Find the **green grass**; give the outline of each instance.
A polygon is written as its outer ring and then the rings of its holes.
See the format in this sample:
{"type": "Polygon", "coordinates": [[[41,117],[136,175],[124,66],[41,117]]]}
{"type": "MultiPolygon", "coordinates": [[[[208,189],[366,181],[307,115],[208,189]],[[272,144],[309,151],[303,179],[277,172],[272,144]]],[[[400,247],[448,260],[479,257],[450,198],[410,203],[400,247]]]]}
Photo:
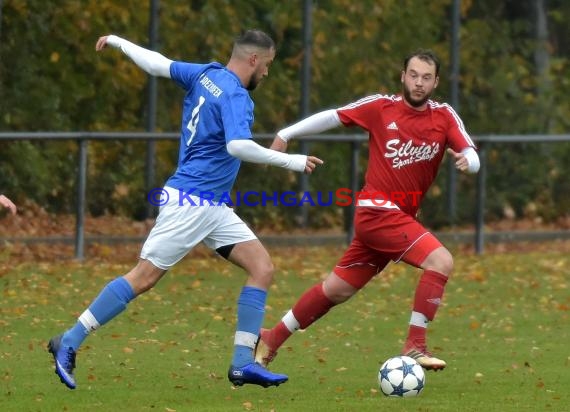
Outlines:
{"type": "MultiPolygon", "coordinates": [[[[105,283],[131,267],[97,262],[31,263],[18,265],[1,275],[2,293],[0,304],[0,411],[15,411],[411,411],[426,412],[455,411],[569,411],[570,340],[570,256],[553,251],[548,253],[504,254],[479,257],[456,254],[456,272],[447,288],[444,303],[429,333],[431,349],[450,364],[444,372],[427,372],[426,388],[419,398],[403,399],[384,398],[378,391],[376,376],[379,364],[400,350],[406,331],[413,291],[419,272],[404,265],[393,265],[350,301],[336,308],[306,331],[295,334],[281,350],[271,369],[289,374],[289,382],[277,388],[245,387],[234,389],[225,378],[232,348],[237,296],[245,277],[240,270],[214,257],[190,256],[174,268],[155,289],[133,301],[126,312],[88,338],[77,357],[77,390],[67,390],[53,372],[52,360],[45,349],[48,339],[71,325],[105,283]]],[[[271,250],[278,270],[269,298],[265,325],[274,324],[302,292],[328,272],[342,251],[341,247],[271,250]]]]}

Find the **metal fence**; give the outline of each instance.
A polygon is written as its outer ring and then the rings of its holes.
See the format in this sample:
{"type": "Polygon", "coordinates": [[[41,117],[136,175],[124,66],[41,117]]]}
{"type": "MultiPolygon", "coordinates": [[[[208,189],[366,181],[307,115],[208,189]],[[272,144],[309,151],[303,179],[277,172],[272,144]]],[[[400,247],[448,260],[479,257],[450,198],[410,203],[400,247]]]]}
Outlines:
{"type": "MultiPolygon", "coordinates": [[[[470,241],[474,242],[475,252],[479,254],[483,253],[486,241],[537,240],[547,239],[570,238],[570,231],[542,232],[496,232],[491,235],[484,234],[487,169],[487,156],[489,148],[494,144],[503,143],[557,143],[570,141],[570,133],[559,135],[485,135],[473,137],[478,146],[481,165],[481,169],[477,176],[477,181],[475,205],[476,215],[474,233],[464,234],[437,234],[444,239],[463,242],[470,241]]],[[[179,133],[137,132],[0,132],[0,140],[74,140],[78,143],[77,165],[78,169],[77,178],[77,197],[75,235],[73,240],[75,248],[75,257],[83,260],[86,240],[84,224],[85,220],[85,208],[87,192],[87,177],[88,145],[89,141],[120,140],[139,140],[146,141],[179,140],[179,133]]],[[[369,139],[365,134],[321,134],[302,138],[308,142],[333,142],[350,144],[351,148],[349,180],[348,184],[353,193],[360,189],[360,181],[359,158],[362,145],[369,139]]],[[[351,238],[353,231],[353,219],[354,204],[348,214],[346,241],[351,238]]],[[[50,242],[69,239],[42,238],[26,239],[27,242],[50,242]]],[[[256,134],[255,140],[266,140],[273,139],[274,135],[264,134],[256,134]]],[[[0,238],[0,240],[19,241],[24,239],[12,238],[0,238]]],[[[113,239],[98,239],[104,241],[113,241],[113,239]]]]}

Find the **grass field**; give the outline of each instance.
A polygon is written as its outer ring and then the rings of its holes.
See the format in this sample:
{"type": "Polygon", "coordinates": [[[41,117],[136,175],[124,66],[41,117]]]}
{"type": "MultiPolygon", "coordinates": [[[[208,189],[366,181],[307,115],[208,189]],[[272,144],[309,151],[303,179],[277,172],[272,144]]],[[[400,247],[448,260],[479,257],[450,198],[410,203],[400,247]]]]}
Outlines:
{"type": "MultiPolygon", "coordinates": [[[[130,265],[98,261],[50,263],[18,263],[9,267],[9,256],[0,255],[2,294],[0,305],[0,388],[0,411],[404,411],[432,412],[449,411],[570,411],[570,288],[570,257],[566,252],[489,253],[481,257],[456,252],[456,273],[448,285],[443,305],[429,332],[431,349],[449,363],[445,372],[428,372],[425,391],[418,398],[400,399],[384,398],[378,390],[376,376],[380,362],[399,352],[408,326],[409,308],[419,272],[403,265],[393,265],[348,303],[336,308],[306,331],[295,334],[281,350],[271,369],[290,375],[289,382],[277,388],[232,387],[225,377],[232,348],[237,296],[244,280],[243,272],[219,259],[202,254],[188,257],[171,271],[155,289],[133,301],[126,312],[88,338],[78,355],[76,374],[79,386],[74,392],[65,388],[53,372],[52,361],[45,348],[49,338],[70,326],[106,282],[129,269],[130,265]]],[[[342,251],[341,247],[285,248],[271,250],[278,270],[269,298],[265,325],[272,325],[305,289],[327,273],[342,251]]]]}

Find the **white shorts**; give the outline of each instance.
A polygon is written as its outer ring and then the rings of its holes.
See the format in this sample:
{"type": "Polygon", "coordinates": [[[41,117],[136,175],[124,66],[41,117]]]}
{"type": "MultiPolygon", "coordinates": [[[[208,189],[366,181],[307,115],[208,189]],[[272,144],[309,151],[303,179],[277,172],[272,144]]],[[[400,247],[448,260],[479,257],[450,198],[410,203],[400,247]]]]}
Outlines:
{"type": "Polygon", "coordinates": [[[155,224],[141,250],[140,257],[147,260],[160,269],[167,270],[179,261],[202,240],[210,248],[215,250],[221,247],[252,240],[257,238],[250,228],[235,214],[233,209],[224,204],[218,204],[210,205],[206,202],[200,207],[201,198],[194,196],[189,196],[195,203],[190,205],[186,198],[181,206],[179,199],[179,190],[164,186],[164,190],[168,195],[168,201],[161,207],[155,224]]]}

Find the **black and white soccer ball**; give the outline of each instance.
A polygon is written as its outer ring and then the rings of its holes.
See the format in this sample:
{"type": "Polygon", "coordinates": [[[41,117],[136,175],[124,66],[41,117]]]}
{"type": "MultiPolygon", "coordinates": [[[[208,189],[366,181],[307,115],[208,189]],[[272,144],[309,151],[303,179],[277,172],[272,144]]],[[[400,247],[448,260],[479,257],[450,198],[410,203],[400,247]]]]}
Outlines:
{"type": "Polygon", "coordinates": [[[406,356],[395,356],[385,361],[378,372],[378,380],[381,391],[384,395],[392,397],[411,397],[419,395],[422,391],[425,385],[425,375],[422,368],[413,358],[406,356]]]}

